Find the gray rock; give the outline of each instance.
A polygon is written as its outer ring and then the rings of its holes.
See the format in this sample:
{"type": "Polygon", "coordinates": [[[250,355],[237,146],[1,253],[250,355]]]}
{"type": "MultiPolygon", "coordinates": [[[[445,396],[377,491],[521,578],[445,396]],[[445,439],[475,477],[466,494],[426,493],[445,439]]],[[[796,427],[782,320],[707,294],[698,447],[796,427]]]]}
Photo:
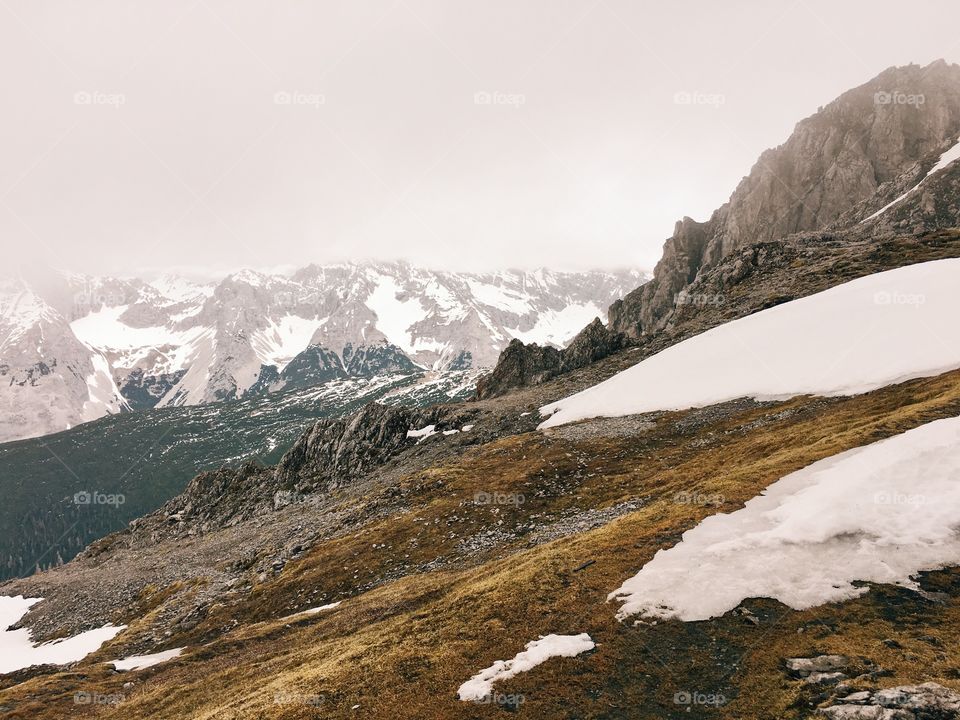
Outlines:
{"type": "Polygon", "coordinates": [[[811,658],[792,658],[786,660],[786,665],[788,670],[801,676],[806,677],[814,673],[831,673],[849,666],[852,663],[848,657],[840,655],[821,655],[811,658]]]}
{"type": "Polygon", "coordinates": [[[804,679],[808,684],[825,685],[831,685],[836,684],[848,677],[843,672],[812,672],[804,679]]]}
{"type": "Polygon", "coordinates": [[[884,689],[875,692],[863,691],[846,697],[838,704],[820,709],[819,713],[833,720],[952,720],[960,716],[960,694],[936,683],[930,682],[917,685],[907,685],[884,689]]]}

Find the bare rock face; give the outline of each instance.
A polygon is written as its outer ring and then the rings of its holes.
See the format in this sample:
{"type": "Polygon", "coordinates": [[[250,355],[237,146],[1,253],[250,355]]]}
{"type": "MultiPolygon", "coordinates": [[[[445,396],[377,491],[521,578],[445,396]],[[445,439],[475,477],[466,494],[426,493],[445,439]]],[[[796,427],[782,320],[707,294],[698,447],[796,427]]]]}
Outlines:
{"type": "Polygon", "coordinates": [[[625,339],[622,334],[612,332],[601,322],[599,318],[595,318],[593,322],[582,330],[561,353],[561,372],[565,372],[579,368],[606,357],[623,348],[625,339]]]}
{"type": "Polygon", "coordinates": [[[801,677],[807,677],[815,673],[823,673],[834,672],[845,668],[852,663],[849,658],[839,655],[821,655],[810,658],[791,658],[786,660],[787,669],[801,677]]]}
{"type": "Polygon", "coordinates": [[[495,397],[503,394],[511,388],[539,384],[554,376],[559,372],[561,364],[561,352],[555,348],[547,346],[540,346],[534,343],[526,344],[515,338],[502,352],[499,360],[493,372],[478,381],[477,392],[478,399],[495,397]]]}
{"type": "Polygon", "coordinates": [[[960,713],[960,694],[936,683],[929,682],[918,685],[905,685],[872,692],[866,691],[854,694],[840,700],[835,704],[819,710],[820,714],[832,720],[954,720],[960,713]]]}
{"type": "Polygon", "coordinates": [[[415,442],[407,433],[435,423],[443,412],[441,407],[422,409],[388,406],[372,403],[348,418],[320,420],[284,455],[276,469],[276,485],[278,489],[300,492],[327,491],[349,484],[351,480],[364,474],[371,468],[382,464],[415,442]]]}
{"type": "MultiPolygon", "coordinates": [[[[652,279],[609,306],[608,342],[600,341],[596,327],[585,330],[591,350],[563,350],[558,371],[532,347],[505,349],[495,370],[478,389],[479,399],[502,394],[510,388],[534,384],[617,350],[612,345],[626,346],[679,326],[709,327],[694,317],[706,314],[723,322],[746,313],[715,289],[734,286],[747,276],[788,261],[782,241],[814,233],[859,243],[866,236],[887,238],[953,227],[960,223],[960,162],[927,177],[942,155],[957,143],[960,132],[960,66],[938,61],[926,67],[914,66],[890,68],[869,82],[846,93],[799,124],[784,145],[765,151],[728,200],[704,223],[685,217],[676,224],[673,236],[667,240],[652,279]],[[907,193],[907,200],[885,209],[907,193]],[[725,305],[723,318],[716,310],[725,305]],[[714,273],[722,267],[722,278],[714,273]]],[[[752,312],[793,297],[787,291],[752,312]]]]}
{"type": "Polygon", "coordinates": [[[693,282],[704,263],[705,254],[711,237],[711,224],[699,223],[687,217],[676,223],[673,237],[665,243],[662,257],[656,268],[654,279],[629,293],[622,299],[614,302],[608,312],[611,331],[622,333],[629,337],[639,337],[645,325],[658,325],[674,307],[676,295],[693,282]]]}
{"type": "Polygon", "coordinates": [[[478,399],[497,397],[513,388],[539,384],[559,374],[583,367],[625,348],[626,340],[623,334],[614,332],[607,328],[599,318],[595,319],[578,334],[565,349],[559,350],[534,344],[526,344],[514,339],[502,353],[495,370],[478,381],[477,392],[478,399]]]}
{"type": "MultiPolygon", "coordinates": [[[[960,66],[938,61],[926,67],[912,66],[888,69],[869,82],[846,93],[814,115],[800,122],[786,143],[764,153],[727,202],[702,224],[685,217],[665,244],[663,257],[655,270],[653,280],[613,305],[610,311],[611,329],[634,338],[666,326],[676,305],[676,296],[707,268],[747,245],[806,231],[852,226],[871,213],[850,213],[852,208],[883,207],[879,197],[898,184],[908,186],[933,165],[936,157],[955,142],[960,131],[960,66]]],[[[927,205],[928,214],[943,213],[932,194],[927,205]]]]}

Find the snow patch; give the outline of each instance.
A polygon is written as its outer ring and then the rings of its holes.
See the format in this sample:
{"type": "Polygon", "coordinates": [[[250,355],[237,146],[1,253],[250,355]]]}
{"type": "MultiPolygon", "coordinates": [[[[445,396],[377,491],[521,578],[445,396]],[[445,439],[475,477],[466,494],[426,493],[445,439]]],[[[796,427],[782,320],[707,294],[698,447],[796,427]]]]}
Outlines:
{"type": "Polygon", "coordinates": [[[106,414],[114,414],[120,411],[126,405],[112,376],[109,363],[101,354],[94,352],[91,356],[93,371],[86,379],[89,400],[84,403],[82,410],[83,419],[87,421],[94,420],[106,414]]]}
{"type": "Polygon", "coordinates": [[[180,656],[184,648],[176,648],[151,654],[132,656],[118,660],[110,661],[118,671],[128,671],[150,667],[180,656]]]}
{"type": "Polygon", "coordinates": [[[960,158],[960,138],[957,143],[941,155],[938,161],[930,171],[921,179],[919,183],[885,206],[862,221],[860,223],[870,221],[883,214],[888,210],[916,191],[927,179],[960,158]]]}
{"type": "Polygon", "coordinates": [[[405,437],[412,438],[418,438],[418,443],[426,438],[436,434],[435,425],[430,424],[418,430],[408,430],[405,437]]]}
{"type": "Polygon", "coordinates": [[[468,681],[462,684],[458,690],[458,698],[463,701],[480,701],[491,695],[493,683],[499,680],[505,680],[527,671],[553,657],[572,657],[594,648],[595,644],[587,633],[576,635],[563,635],[549,634],[527,644],[525,649],[510,660],[498,660],[494,664],[475,675],[468,681]]]}
{"type": "Polygon", "coordinates": [[[366,304],[377,316],[376,326],[387,338],[389,342],[399,347],[407,354],[415,354],[409,327],[426,318],[426,312],[419,297],[414,296],[402,301],[398,296],[404,293],[402,286],[392,277],[380,275],[376,286],[366,300],[366,304]]]}
{"type": "Polygon", "coordinates": [[[720,616],[736,607],[746,598],[769,596],[796,610],[856,598],[868,590],[852,584],[857,581],[898,584],[916,589],[912,576],[921,571],[960,564],[960,534],[956,523],[960,512],[960,417],[933,422],[888,439],[827,458],[778,480],[736,512],[711,516],[683,535],[676,547],[660,551],[637,573],[609,596],[622,602],[619,618],[635,615],[696,621],[720,616]]]}
{"type": "Polygon", "coordinates": [[[124,630],[126,626],[114,626],[109,624],[102,627],[84,632],[72,637],[36,645],[32,642],[29,629],[25,628],[14,630],[6,629],[23,617],[34,603],[41,602],[41,598],[25,598],[21,596],[0,596],[0,628],[4,628],[0,635],[0,673],[8,673],[35,665],[48,664],[61,665],[79,661],[124,630]]]}
{"type": "Polygon", "coordinates": [[[515,291],[511,291],[497,285],[490,284],[472,279],[468,279],[467,284],[474,299],[484,305],[520,315],[525,315],[533,310],[529,296],[515,291]]]}
{"type": "Polygon", "coordinates": [[[541,414],[551,416],[539,426],[545,428],[594,417],[612,417],[656,411],[701,407],[744,397],[769,401],[807,394],[829,396],[854,395],[913,378],[933,376],[960,367],[960,324],[956,319],[956,308],[960,306],[960,259],[950,259],[917,264],[868,276],[725,324],[669,348],[595,386],[541,408],[541,414]]]}
{"type": "Polygon", "coordinates": [[[524,331],[517,329],[506,328],[509,334],[525,343],[533,342],[542,345],[552,345],[558,347],[564,347],[585,327],[597,317],[605,321],[606,314],[593,303],[571,303],[561,310],[545,310],[538,315],[536,323],[531,329],[524,331]]]}
{"type": "Polygon", "coordinates": [[[328,318],[312,319],[288,314],[276,321],[267,317],[267,327],[254,333],[251,344],[258,358],[263,365],[275,365],[280,372],[295,356],[307,348],[316,330],[326,322],[328,318]]]}
{"type": "Polygon", "coordinates": [[[339,606],[342,601],[337,601],[335,602],[312,608],[310,608],[304,611],[303,610],[304,614],[315,614],[333,609],[339,606]]]}

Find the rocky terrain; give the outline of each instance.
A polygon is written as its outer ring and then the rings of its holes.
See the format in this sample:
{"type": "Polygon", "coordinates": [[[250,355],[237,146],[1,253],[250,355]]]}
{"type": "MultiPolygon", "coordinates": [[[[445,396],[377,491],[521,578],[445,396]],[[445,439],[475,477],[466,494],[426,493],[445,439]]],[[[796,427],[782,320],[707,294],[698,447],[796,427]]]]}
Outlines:
{"type": "MultiPolygon", "coordinates": [[[[926,67],[891,68],[864,85],[850,91],[799,124],[784,145],[764,153],[724,206],[703,223],[686,218],[678,222],[651,280],[609,306],[607,326],[592,322],[569,347],[560,351],[514,342],[506,349],[492,374],[478,385],[480,397],[493,397],[511,388],[536,383],[627,345],[645,345],[652,337],[653,347],[663,347],[662,338],[670,338],[670,342],[762,308],[740,300],[728,290],[746,275],[773,273],[809,262],[812,278],[792,271],[785,280],[795,286],[782,299],[806,294],[797,286],[807,283],[812,293],[822,289],[828,280],[815,274],[825,257],[868,249],[875,240],[956,227],[960,216],[960,164],[937,162],[954,158],[960,139],[960,67],[938,61],[926,67]],[[900,105],[883,101],[898,87],[924,99],[923,105],[900,105]],[[700,318],[694,328],[685,321],[695,316],[700,318]]],[[[855,276],[841,263],[828,270],[848,280],[855,276]]],[[[862,275],[877,271],[874,265],[863,267],[862,275]]]]}
{"type": "MultiPolygon", "coordinates": [[[[621,615],[610,595],[641,568],[681,544],[689,531],[741,510],[774,483],[814,463],[960,415],[960,370],[948,369],[851,395],[732,400],[703,407],[592,419],[540,430],[539,408],[599,383],[670,346],[714,327],[864,276],[927,261],[960,257],[959,169],[941,159],[950,149],[957,66],[891,70],[804,122],[788,145],[793,191],[814,199],[818,212],[795,211],[781,218],[763,203],[785,198],[759,170],[699,242],[714,249],[677,285],[662,262],[649,301],[643,288],[610,313],[611,323],[592,322],[564,349],[514,339],[472,400],[427,406],[368,404],[346,416],[315,419],[274,462],[250,462],[197,475],[176,498],[91,545],[64,566],[3,583],[0,595],[44,598],[16,623],[42,642],[113,624],[125,628],[85,658],[65,666],[33,666],[0,677],[0,713],[10,718],[110,717],[123,718],[488,718],[511,712],[533,718],[695,718],[944,720],[960,713],[960,570],[954,566],[919,572],[912,582],[859,582],[853,598],[795,609],[769,597],[746,597],[733,610],[701,620],[621,615]],[[589,650],[559,656],[503,678],[481,702],[461,698],[460,689],[485,668],[503,670],[535,639],[590,636],[589,650]],[[890,120],[864,149],[849,134],[874,125],[864,100],[890,84],[931,94],[922,118],[890,120]],[[182,654],[150,667],[120,672],[111,660],[178,648],[182,654]],[[654,300],[669,286],[676,295],[662,313],[654,300]]],[[[763,157],[779,167],[781,148],[763,157]]]]}
{"type": "Polygon", "coordinates": [[[473,393],[477,370],[385,374],[372,379],[356,378],[334,379],[305,388],[204,405],[160,408],[109,416],[61,433],[0,445],[0,485],[5,501],[0,509],[0,577],[7,578],[62,564],[95,540],[124,527],[130,521],[152,511],[177,494],[201,471],[239,466],[248,461],[276,463],[305,430],[320,418],[345,415],[371,401],[415,407],[466,399],[473,393]]]}

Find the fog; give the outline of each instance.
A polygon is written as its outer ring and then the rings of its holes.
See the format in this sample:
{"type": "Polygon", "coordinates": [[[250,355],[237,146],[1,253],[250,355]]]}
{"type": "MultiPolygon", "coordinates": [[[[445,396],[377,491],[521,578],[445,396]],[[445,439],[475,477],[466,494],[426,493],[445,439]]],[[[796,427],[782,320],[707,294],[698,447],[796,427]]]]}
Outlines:
{"type": "Polygon", "coordinates": [[[4,83],[0,118],[0,234],[4,266],[41,263],[88,273],[149,273],[173,267],[206,272],[371,258],[402,259],[437,268],[554,267],[652,267],[676,220],[685,215],[703,219],[727,197],[763,149],[784,142],[797,120],[891,65],[960,59],[955,2],[915,2],[909,14],[894,2],[678,2],[515,0],[477,3],[446,0],[315,2],[208,0],[153,3],[8,0],[0,5],[0,64],[4,83]]]}

